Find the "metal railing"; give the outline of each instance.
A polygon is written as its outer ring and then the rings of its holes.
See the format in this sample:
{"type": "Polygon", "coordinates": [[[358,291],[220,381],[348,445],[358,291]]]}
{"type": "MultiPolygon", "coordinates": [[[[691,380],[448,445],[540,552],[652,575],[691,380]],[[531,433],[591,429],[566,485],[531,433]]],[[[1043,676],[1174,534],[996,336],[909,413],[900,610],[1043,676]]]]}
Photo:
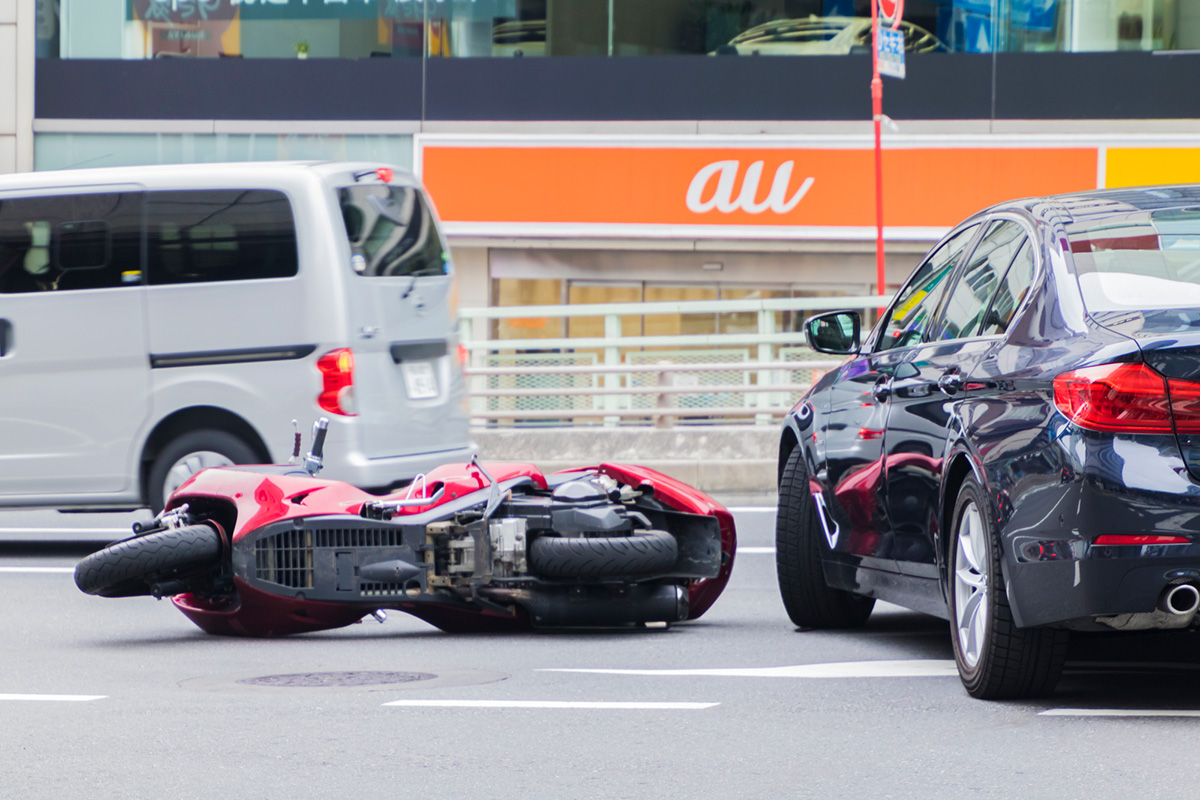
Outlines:
{"type": "Polygon", "coordinates": [[[817,376],[842,360],[810,351],[800,330],[779,330],[782,312],[811,312],[844,308],[875,309],[886,303],[886,296],[837,297],[476,308],[461,310],[461,341],[468,353],[466,372],[472,424],[489,426],[598,425],[770,424],[786,413],[817,376]],[[722,315],[755,313],[754,331],[671,335],[622,335],[622,319],[660,315],[713,314],[713,330],[722,330],[722,315]],[[601,318],[604,336],[499,338],[497,322],[554,319],[601,318]]]}

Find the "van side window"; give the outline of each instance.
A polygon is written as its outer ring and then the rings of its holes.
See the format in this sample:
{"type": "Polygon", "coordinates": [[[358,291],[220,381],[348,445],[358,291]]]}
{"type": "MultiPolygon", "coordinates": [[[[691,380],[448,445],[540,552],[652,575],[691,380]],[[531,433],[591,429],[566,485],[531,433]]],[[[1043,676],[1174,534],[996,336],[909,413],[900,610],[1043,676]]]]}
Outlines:
{"type": "Polygon", "coordinates": [[[138,192],[99,193],[0,199],[0,293],[18,293],[110,288],[140,284],[142,280],[140,242],[142,194],[138,192]]]}
{"type": "Polygon", "coordinates": [[[294,219],[289,201],[283,193],[270,190],[196,190],[192,191],[154,191],[146,193],[147,260],[148,282],[153,285],[283,278],[296,275],[298,270],[298,252],[294,219]]]}
{"type": "Polygon", "coordinates": [[[424,276],[443,275],[447,273],[447,257],[444,245],[438,234],[428,202],[416,188],[381,184],[365,184],[340,188],[339,201],[347,234],[352,250],[352,264],[356,273],[367,276],[424,276]]]}

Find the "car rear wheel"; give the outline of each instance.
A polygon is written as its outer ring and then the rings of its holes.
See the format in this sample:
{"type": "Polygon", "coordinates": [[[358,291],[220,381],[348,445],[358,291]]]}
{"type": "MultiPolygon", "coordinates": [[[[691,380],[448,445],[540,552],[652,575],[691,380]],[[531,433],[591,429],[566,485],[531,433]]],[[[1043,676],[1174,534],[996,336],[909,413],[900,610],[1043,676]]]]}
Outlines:
{"type": "Polygon", "coordinates": [[[822,556],[827,544],[809,486],[801,448],[797,447],[791,452],[785,466],[780,484],[778,511],[776,521],[776,558],[778,582],[784,606],[792,622],[801,628],[848,628],[861,626],[866,622],[874,606],[874,599],[829,587],[825,581],[822,566],[822,556]]]}
{"type": "Polygon", "coordinates": [[[212,429],[202,429],[183,434],[167,444],[155,457],[148,476],[148,505],[155,514],[159,513],[172,493],[188,479],[203,469],[214,467],[256,463],[261,460],[253,448],[236,435],[224,431],[212,429]]]}
{"type": "Polygon", "coordinates": [[[960,489],[955,508],[951,547],[950,601],[953,647],[960,677],[968,694],[981,699],[1027,698],[1042,696],[1052,692],[1061,674],[1065,660],[1069,634],[1065,631],[1043,628],[1018,628],[1014,622],[1000,567],[999,541],[984,491],[973,477],[968,477],[960,489]]]}

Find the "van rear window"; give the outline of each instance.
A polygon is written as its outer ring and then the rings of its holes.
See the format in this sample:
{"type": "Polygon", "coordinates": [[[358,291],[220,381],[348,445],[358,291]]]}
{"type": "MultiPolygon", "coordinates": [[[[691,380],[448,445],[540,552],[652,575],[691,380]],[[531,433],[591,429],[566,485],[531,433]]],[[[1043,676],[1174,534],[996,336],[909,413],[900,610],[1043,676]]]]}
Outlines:
{"type": "Polygon", "coordinates": [[[298,253],[294,220],[288,198],[277,190],[232,190],[151,191],[146,194],[148,282],[152,285],[281,278],[297,275],[298,253]]]}
{"type": "Polygon", "coordinates": [[[339,189],[339,200],[347,234],[352,250],[352,265],[356,273],[367,276],[429,276],[446,274],[448,258],[427,201],[418,189],[384,184],[363,184],[339,189]]]}

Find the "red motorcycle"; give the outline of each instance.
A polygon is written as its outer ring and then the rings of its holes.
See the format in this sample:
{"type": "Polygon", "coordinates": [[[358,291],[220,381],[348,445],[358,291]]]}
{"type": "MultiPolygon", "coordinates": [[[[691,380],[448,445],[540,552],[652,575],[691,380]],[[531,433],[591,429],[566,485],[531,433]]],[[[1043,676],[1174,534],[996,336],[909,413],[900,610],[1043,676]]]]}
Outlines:
{"type": "Polygon", "coordinates": [[[559,626],[617,626],[696,619],[710,607],[726,586],[733,564],[737,538],[731,514],[708,495],[644,466],[609,464],[544,474],[531,464],[476,462],[442,465],[394,493],[377,496],[343,482],[319,479],[326,421],[316,426],[312,451],[300,462],[299,433],[292,464],[205,469],[180,487],[153,523],[134,526],[134,535],[93,553],[76,565],[75,580],[82,592],[106,597],[167,596],[197,626],[212,634],[273,636],[336,628],[391,609],[407,612],[445,631],[497,631],[559,626]]]}

